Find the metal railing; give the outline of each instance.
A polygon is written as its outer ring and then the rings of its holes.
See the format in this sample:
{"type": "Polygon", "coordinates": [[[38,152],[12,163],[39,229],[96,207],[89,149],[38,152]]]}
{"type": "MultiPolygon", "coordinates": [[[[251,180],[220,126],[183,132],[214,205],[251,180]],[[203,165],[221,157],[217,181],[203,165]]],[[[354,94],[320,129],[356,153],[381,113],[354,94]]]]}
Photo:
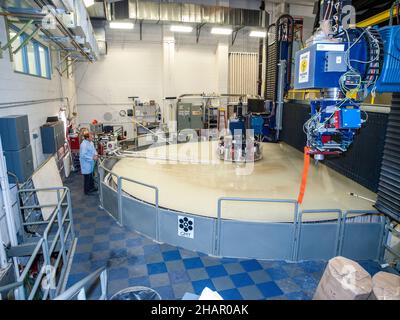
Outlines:
{"type": "MultiPolygon", "coordinates": [[[[15,298],[18,300],[32,300],[41,295],[41,299],[45,300],[49,298],[53,298],[63,290],[67,276],[67,270],[72,259],[74,243],[76,242],[75,234],[73,225],[72,208],[72,203],[69,189],[66,187],[56,187],[54,188],[28,189],[22,189],[18,191],[18,197],[23,197],[27,193],[31,197],[38,192],[57,192],[57,203],[53,204],[43,205],[38,204],[28,205],[23,204],[19,206],[19,210],[39,210],[43,208],[54,208],[48,220],[42,221],[24,222],[22,226],[43,226],[42,231],[37,229],[36,236],[31,237],[32,242],[35,246],[23,270],[17,277],[16,283],[9,285],[15,289],[15,298]],[[28,279],[33,268],[37,268],[37,274],[32,283],[30,290],[27,287],[28,279]],[[38,292],[41,287],[42,291],[38,292]]],[[[7,290],[0,287],[0,291],[7,290]]]]}
{"type": "MultiPolygon", "coordinates": [[[[214,255],[218,256],[220,255],[221,237],[222,208],[222,202],[242,202],[263,203],[275,203],[290,204],[294,206],[294,210],[293,215],[294,218],[293,223],[295,227],[297,225],[298,209],[299,204],[296,200],[288,199],[270,199],[250,198],[228,197],[222,197],[218,199],[217,208],[217,226],[216,231],[214,237],[214,245],[215,243],[214,251],[214,255]]],[[[294,245],[296,241],[295,235],[296,235],[294,227],[293,236],[293,240],[292,255],[293,253],[294,245]]]]}
{"type": "Polygon", "coordinates": [[[117,183],[118,189],[118,209],[119,217],[121,225],[123,225],[123,221],[122,216],[123,218],[122,209],[122,182],[123,180],[152,189],[153,191],[154,189],[155,197],[154,202],[156,213],[156,241],[159,241],[160,234],[159,217],[159,190],[157,187],[135,180],[123,177],[118,177],[117,183]]]}
{"type": "MultiPolygon", "coordinates": [[[[220,255],[221,249],[221,229],[223,217],[222,212],[222,204],[224,201],[241,202],[278,203],[294,205],[293,214],[293,222],[284,222],[294,224],[293,237],[291,243],[291,256],[293,261],[297,261],[299,253],[301,231],[303,223],[303,214],[332,213],[337,213],[337,219],[329,219],[337,222],[336,241],[332,245],[336,248],[335,252],[341,255],[346,226],[346,222],[350,215],[380,215],[378,211],[362,210],[343,211],[339,209],[299,210],[299,204],[296,200],[288,199],[266,199],[230,197],[222,197],[218,199],[217,206],[216,228],[213,234],[213,250],[212,254],[216,256],[220,255]]],[[[142,182],[119,176],[107,168],[101,163],[99,167],[108,173],[117,178],[116,188],[112,188],[117,191],[118,205],[118,211],[119,221],[123,226],[123,213],[122,198],[123,194],[122,181],[125,180],[155,190],[156,227],[156,240],[160,242],[160,217],[159,190],[156,186],[150,185],[142,182]]],[[[385,247],[385,241],[388,234],[383,234],[381,248],[385,247]]],[[[104,174],[100,186],[105,185],[104,174]]],[[[234,221],[242,221],[249,222],[249,221],[234,219],[234,221]]],[[[131,197],[135,200],[143,202],[142,200],[131,197]]],[[[271,222],[257,222],[260,223],[273,223],[271,222]]],[[[321,223],[330,222],[329,220],[321,223]]]]}
{"type": "Polygon", "coordinates": [[[54,300],[70,300],[76,297],[78,301],[79,300],[87,300],[86,291],[86,287],[92,284],[97,280],[100,279],[101,293],[99,300],[107,300],[107,270],[105,267],[101,267],[94,272],[78,282],[56,297],[55,296],[54,300]]]}

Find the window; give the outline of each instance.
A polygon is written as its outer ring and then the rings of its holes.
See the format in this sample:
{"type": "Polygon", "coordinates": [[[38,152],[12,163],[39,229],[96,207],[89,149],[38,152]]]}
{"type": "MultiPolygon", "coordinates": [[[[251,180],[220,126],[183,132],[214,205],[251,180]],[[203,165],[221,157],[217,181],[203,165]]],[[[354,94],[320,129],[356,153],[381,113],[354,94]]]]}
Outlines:
{"type": "MultiPolygon", "coordinates": [[[[21,48],[13,55],[14,65],[14,70],[18,72],[45,78],[50,79],[51,75],[50,56],[48,47],[42,44],[38,41],[34,39],[31,39],[21,48]]],[[[14,51],[20,47],[28,37],[27,33],[22,33],[12,44],[12,50],[14,51]]],[[[11,26],[10,31],[10,39],[17,35],[19,29],[15,26],[11,26]]]]}

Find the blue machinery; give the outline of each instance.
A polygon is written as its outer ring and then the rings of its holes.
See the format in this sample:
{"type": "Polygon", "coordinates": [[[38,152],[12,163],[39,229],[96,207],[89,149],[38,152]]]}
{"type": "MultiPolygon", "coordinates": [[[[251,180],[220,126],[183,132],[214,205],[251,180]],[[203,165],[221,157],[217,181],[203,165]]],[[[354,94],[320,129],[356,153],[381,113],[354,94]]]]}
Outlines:
{"type": "Polygon", "coordinates": [[[295,74],[295,89],[320,89],[323,93],[323,99],[311,101],[311,117],[304,125],[304,131],[307,136],[307,145],[316,160],[323,160],[325,154],[339,154],[345,152],[352,143],[357,132],[367,120],[368,116],[360,110],[360,103],[370,94],[374,97],[376,92],[400,92],[400,81],[398,74],[400,67],[400,26],[389,26],[378,29],[374,28],[356,28],[350,29],[343,27],[342,22],[343,17],[341,13],[343,1],[324,1],[321,14],[320,29],[314,34],[308,47],[296,53],[295,74]]]}

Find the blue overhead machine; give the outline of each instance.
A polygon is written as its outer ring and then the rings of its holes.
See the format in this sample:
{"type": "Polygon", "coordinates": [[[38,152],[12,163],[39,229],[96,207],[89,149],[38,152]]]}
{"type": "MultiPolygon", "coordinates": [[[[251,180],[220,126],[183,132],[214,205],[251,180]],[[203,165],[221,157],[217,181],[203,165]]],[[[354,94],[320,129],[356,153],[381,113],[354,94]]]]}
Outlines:
{"type": "Polygon", "coordinates": [[[400,68],[400,26],[389,26],[381,28],[351,28],[344,26],[343,6],[349,2],[329,0],[322,1],[320,27],[311,38],[306,48],[296,53],[295,64],[295,89],[319,89],[322,93],[322,98],[311,101],[311,117],[304,125],[303,129],[307,137],[307,147],[316,160],[323,160],[326,154],[339,154],[345,152],[352,143],[357,132],[368,119],[368,115],[360,109],[360,104],[370,94],[389,92],[400,92],[400,77],[398,76],[400,68]]]}

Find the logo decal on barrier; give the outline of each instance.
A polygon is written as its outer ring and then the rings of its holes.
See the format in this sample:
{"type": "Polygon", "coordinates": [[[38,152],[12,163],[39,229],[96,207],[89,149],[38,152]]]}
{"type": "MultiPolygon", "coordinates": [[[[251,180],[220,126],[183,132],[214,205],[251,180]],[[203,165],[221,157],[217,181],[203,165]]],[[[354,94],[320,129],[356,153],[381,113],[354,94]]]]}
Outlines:
{"type": "Polygon", "coordinates": [[[194,237],[194,220],[195,219],[182,216],[178,216],[178,236],[185,237],[193,239],[194,237]]]}

